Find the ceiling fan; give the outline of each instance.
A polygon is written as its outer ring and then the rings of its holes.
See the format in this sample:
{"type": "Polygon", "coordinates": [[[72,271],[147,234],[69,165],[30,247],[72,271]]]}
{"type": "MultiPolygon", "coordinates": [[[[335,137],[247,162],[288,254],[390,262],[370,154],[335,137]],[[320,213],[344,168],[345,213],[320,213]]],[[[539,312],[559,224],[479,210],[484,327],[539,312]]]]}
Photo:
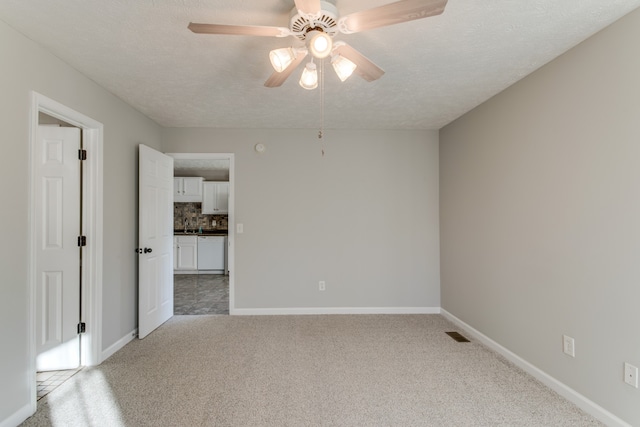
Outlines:
{"type": "Polygon", "coordinates": [[[355,49],[342,41],[333,42],[333,37],[338,33],[349,34],[442,14],[448,0],[403,0],[340,17],[336,6],[324,0],[294,0],[296,6],[291,10],[289,27],[233,25],[190,23],[188,27],[192,32],[203,34],[244,35],[272,37],[283,37],[292,36],[298,39],[298,45],[272,50],[269,55],[271,63],[275,71],[265,82],[265,87],[277,87],[282,85],[309,53],[313,56],[303,71],[299,83],[305,89],[315,89],[318,85],[317,69],[314,59],[321,60],[331,55],[331,63],[339,78],[344,81],[354,72],[367,81],[374,81],[384,74],[383,70],[355,49]]]}

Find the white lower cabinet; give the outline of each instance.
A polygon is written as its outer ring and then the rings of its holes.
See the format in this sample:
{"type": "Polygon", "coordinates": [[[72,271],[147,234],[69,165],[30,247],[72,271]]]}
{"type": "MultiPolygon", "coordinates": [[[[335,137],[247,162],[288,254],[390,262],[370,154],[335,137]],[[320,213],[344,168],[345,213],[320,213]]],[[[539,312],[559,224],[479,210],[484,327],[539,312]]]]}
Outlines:
{"type": "Polygon", "coordinates": [[[174,270],[181,271],[197,271],[198,268],[197,263],[198,258],[197,253],[197,236],[193,235],[194,236],[174,236],[174,270]]]}

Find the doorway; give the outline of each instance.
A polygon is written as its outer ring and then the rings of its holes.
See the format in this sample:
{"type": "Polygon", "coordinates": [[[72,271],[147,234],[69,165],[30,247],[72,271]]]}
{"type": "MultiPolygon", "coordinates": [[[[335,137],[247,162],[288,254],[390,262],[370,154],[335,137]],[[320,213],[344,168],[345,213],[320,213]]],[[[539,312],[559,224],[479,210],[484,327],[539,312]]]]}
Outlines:
{"type": "MultiPolygon", "coordinates": [[[[89,154],[83,163],[82,198],[78,206],[83,218],[82,233],[86,238],[86,244],[83,248],[80,294],[77,298],[78,302],[77,311],[74,315],[81,318],[77,325],[79,346],[78,363],[83,366],[100,364],[102,271],[102,142],[103,128],[102,124],[38,93],[32,91],[31,98],[30,123],[29,196],[28,243],[29,250],[28,271],[30,353],[32,398],[31,403],[34,412],[37,408],[36,357],[38,348],[36,323],[42,308],[37,301],[37,288],[41,282],[37,269],[37,252],[42,246],[42,228],[36,213],[41,200],[37,194],[38,174],[42,159],[39,147],[39,131],[40,119],[64,123],[72,128],[77,128],[82,136],[84,147],[89,154]]],[[[76,239],[76,230],[67,231],[74,234],[71,239],[76,239]]]]}
{"type": "Polygon", "coordinates": [[[178,274],[174,275],[175,314],[233,314],[234,304],[235,263],[234,218],[235,195],[234,174],[234,154],[228,153],[168,153],[174,160],[175,177],[202,178],[205,183],[228,183],[228,199],[227,214],[223,215],[211,213],[199,214],[208,210],[198,211],[203,207],[196,203],[175,203],[174,229],[181,232],[187,230],[186,235],[178,234],[176,240],[179,247],[174,247],[175,258],[174,265],[178,274]],[[225,239],[225,268],[211,266],[215,271],[189,267],[189,253],[195,253],[188,250],[200,240],[208,245],[217,245],[213,241],[225,239]]]}

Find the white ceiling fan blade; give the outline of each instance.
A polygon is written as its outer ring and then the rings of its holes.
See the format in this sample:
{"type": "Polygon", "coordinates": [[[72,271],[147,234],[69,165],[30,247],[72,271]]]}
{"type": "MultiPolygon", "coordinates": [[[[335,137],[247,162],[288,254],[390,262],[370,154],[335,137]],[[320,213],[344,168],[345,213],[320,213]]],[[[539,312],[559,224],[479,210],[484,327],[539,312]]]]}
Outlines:
{"type": "Polygon", "coordinates": [[[343,33],[354,33],[375,28],[391,25],[441,14],[444,10],[448,0],[402,0],[379,7],[350,14],[345,16],[340,19],[338,26],[343,33]]]}
{"type": "Polygon", "coordinates": [[[300,11],[306,14],[314,14],[318,13],[321,9],[321,5],[320,0],[294,0],[296,8],[300,11]]]}
{"type": "Polygon", "coordinates": [[[274,71],[270,77],[265,81],[264,86],[267,87],[277,87],[281,86],[292,73],[305,58],[307,54],[306,50],[298,53],[296,57],[288,67],[281,72],[274,71]]]}
{"type": "Polygon", "coordinates": [[[255,26],[237,25],[206,24],[198,23],[190,23],[188,27],[192,32],[200,34],[211,34],[234,35],[267,36],[265,37],[285,37],[291,34],[290,29],[283,27],[255,26]]]}
{"type": "Polygon", "coordinates": [[[341,42],[334,50],[334,53],[340,54],[340,55],[354,63],[357,67],[354,72],[365,80],[370,82],[379,79],[385,72],[379,67],[355,49],[345,43],[341,42]]]}

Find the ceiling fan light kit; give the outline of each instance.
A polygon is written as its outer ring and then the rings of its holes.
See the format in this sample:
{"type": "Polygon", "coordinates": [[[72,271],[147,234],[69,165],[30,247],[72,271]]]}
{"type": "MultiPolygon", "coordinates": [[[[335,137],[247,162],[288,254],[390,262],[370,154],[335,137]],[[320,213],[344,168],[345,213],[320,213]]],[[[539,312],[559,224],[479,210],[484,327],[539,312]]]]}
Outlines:
{"type": "Polygon", "coordinates": [[[269,55],[270,61],[275,71],[280,72],[284,71],[293,61],[297,57],[292,47],[287,48],[281,48],[270,51],[269,55]]]}
{"type": "Polygon", "coordinates": [[[331,63],[334,70],[341,81],[343,82],[350,77],[357,67],[353,62],[339,54],[332,56],[331,63]]]}
{"type": "Polygon", "coordinates": [[[312,55],[316,58],[321,59],[326,58],[331,53],[333,45],[331,37],[327,34],[321,31],[317,30],[312,30],[307,33],[308,42],[310,51],[312,55]]]}
{"type": "Polygon", "coordinates": [[[302,73],[301,77],[299,81],[299,85],[303,88],[308,90],[312,90],[318,87],[318,78],[317,67],[315,63],[309,61],[306,65],[302,73]]]}
{"type": "MultiPolygon", "coordinates": [[[[307,47],[291,47],[272,50],[268,55],[275,71],[265,82],[266,87],[280,87],[309,53],[316,59],[321,60],[331,55],[331,63],[341,81],[345,81],[354,71],[365,80],[370,82],[378,79],[384,74],[383,70],[355,49],[341,41],[333,42],[333,37],[339,33],[348,34],[434,16],[443,13],[448,0],[401,0],[381,6],[340,17],[336,6],[324,0],[294,0],[295,6],[291,11],[289,28],[281,27],[211,24],[190,23],[188,27],[194,33],[207,34],[246,35],[272,37],[281,37],[292,36],[305,43],[307,47]]],[[[315,89],[318,85],[317,67],[311,60],[305,67],[299,82],[304,89],[315,89]]]]}

